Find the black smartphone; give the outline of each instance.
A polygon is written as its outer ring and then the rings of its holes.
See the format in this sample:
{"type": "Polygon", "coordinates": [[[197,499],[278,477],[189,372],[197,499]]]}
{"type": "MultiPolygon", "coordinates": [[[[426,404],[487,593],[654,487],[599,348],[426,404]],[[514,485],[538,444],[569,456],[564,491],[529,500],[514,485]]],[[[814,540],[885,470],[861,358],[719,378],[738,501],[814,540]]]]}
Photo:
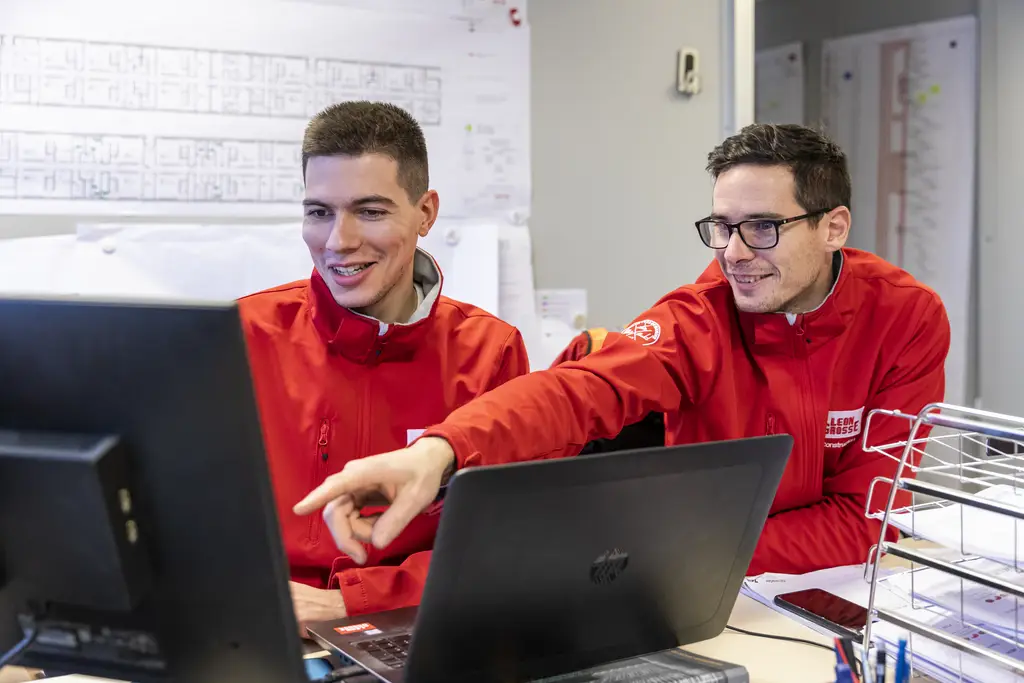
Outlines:
{"type": "Polygon", "coordinates": [[[774,602],[779,607],[824,628],[840,637],[856,639],[862,638],[868,615],[867,609],[827,591],[819,589],[809,589],[775,596],[774,602]]]}

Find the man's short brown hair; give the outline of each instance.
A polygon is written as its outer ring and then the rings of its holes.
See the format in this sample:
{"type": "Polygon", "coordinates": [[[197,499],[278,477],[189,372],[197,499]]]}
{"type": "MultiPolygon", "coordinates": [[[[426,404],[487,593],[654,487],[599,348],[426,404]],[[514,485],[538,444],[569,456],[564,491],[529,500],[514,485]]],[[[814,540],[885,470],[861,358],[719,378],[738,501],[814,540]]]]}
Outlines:
{"type": "Polygon", "coordinates": [[[332,105],[315,115],[306,127],[302,147],[302,167],[304,179],[308,160],[315,156],[358,156],[377,153],[394,159],[398,166],[398,182],[414,203],[428,190],[429,180],[426,142],[421,127],[407,111],[390,103],[363,101],[351,101],[332,105]]]}
{"type": "Polygon", "coordinates": [[[849,207],[851,200],[851,183],[846,156],[838,145],[823,134],[811,128],[792,124],[754,124],[745,127],[738,133],[726,139],[709,154],[707,169],[714,179],[733,167],[749,164],[772,166],[787,166],[793,174],[796,200],[806,211],[826,211],[841,206],[849,207]]]}

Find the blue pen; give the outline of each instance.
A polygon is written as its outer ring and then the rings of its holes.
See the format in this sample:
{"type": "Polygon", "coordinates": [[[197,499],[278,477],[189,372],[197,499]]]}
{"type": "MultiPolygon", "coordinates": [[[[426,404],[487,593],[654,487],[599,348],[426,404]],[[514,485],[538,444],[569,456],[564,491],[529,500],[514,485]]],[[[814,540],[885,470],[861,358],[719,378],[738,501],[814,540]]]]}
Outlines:
{"type": "Polygon", "coordinates": [[[852,675],[849,667],[846,663],[836,664],[835,671],[835,683],[852,683],[852,675]]]}
{"type": "Polygon", "coordinates": [[[904,683],[908,680],[909,675],[906,656],[907,642],[906,638],[901,638],[899,642],[895,672],[895,683],[904,683]]]}

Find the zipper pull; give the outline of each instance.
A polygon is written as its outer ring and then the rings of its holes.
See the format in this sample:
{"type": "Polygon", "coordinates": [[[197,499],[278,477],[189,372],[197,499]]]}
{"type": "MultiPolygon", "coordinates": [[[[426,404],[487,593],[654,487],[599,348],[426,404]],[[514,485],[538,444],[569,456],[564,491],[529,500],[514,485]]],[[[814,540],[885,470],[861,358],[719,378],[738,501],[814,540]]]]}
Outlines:
{"type": "Polygon", "coordinates": [[[327,447],[328,443],[329,423],[326,419],[321,422],[318,443],[319,448],[320,446],[321,458],[325,463],[328,459],[328,454],[327,447]]]}

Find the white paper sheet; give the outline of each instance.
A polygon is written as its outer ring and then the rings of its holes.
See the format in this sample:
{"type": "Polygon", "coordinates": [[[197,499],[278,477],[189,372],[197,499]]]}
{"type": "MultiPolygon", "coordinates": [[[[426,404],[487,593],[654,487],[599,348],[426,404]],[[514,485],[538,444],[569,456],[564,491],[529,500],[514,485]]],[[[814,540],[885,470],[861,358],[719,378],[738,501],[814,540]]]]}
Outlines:
{"type": "MultiPolygon", "coordinates": [[[[920,669],[941,683],[1015,683],[1020,680],[1018,676],[976,656],[961,653],[957,650],[931,640],[911,634],[904,629],[885,622],[880,622],[875,625],[873,632],[874,639],[884,642],[889,652],[895,652],[902,637],[908,639],[914,667],[920,669]]],[[[894,610],[902,616],[932,627],[977,645],[1017,659],[1024,660],[1024,650],[988,633],[980,632],[956,618],[909,607],[894,610]]]]}
{"type": "Polygon", "coordinates": [[[171,4],[128,0],[6,0],[0,32],[0,211],[10,214],[232,216],[293,218],[302,192],[300,145],[304,128],[313,114],[333,102],[358,99],[387,100],[410,111],[423,126],[430,155],[432,184],[440,193],[443,216],[491,216],[529,205],[529,27],[525,24],[493,30],[471,30],[465,14],[495,15],[494,8],[463,3],[463,18],[434,14],[378,11],[319,3],[285,3],[274,0],[183,0],[171,4]],[[310,31],[312,26],[331,26],[331,31],[310,31]]]}
{"type": "Polygon", "coordinates": [[[792,617],[791,613],[779,610],[774,603],[775,597],[786,593],[810,589],[818,589],[825,590],[859,605],[867,607],[870,585],[865,579],[863,565],[851,565],[827,569],[800,575],[768,573],[745,578],[741,589],[742,593],[781,613],[792,617]]]}
{"type": "Polygon", "coordinates": [[[528,227],[524,225],[513,225],[505,223],[499,226],[499,317],[518,328],[524,340],[530,359],[531,370],[544,369],[542,348],[543,342],[539,319],[536,312],[533,268],[532,263],[532,244],[528,227]]]}
{"type": "Polygon", "coordinates": [[[804,70],[803,43],[796,42],[780,46],[757,51],[755,58],[755,121],[765,123],[804,123],[804,70]]]}
{"type": "MultiPolygon", "coordinates": [[[[890,523],[907,534],[926,539],[947,548],[955,549],[969,555],[976,555],[1011,566],[1024,567],[1024,523],[1008,516],[954,503],[939,507],[918,511],[897,513],[890,516],[890,523]]],[[[984,490],[977,495],[982,498],[998,501],[1024,510],[1024,491],[1008,485],[997,485],[984,490]]]]}
{"type": "MultiPolygon", "coordinates": [[[[910,601],[912,596],[918,600],[963,615],[966,621],[997,631],[1012,639],[1016,633],[1024,629],[1024,600],[1015,600],[1013,596],[930,568],[925,568],[912,572],[903,572],[884,579],[883,585],[910,601]]],[[[955,562],[962,568],[975,571],[1024,588],[1024,574],[1009,566],[981,558],[973,558],[955,562]]]]}
{"type": "Polygon", "coordinates": [[[558,320],[577,332],[585,330],[587,326],[587,291],[583,289],[542,289],[536,291],[537,311],[541,319],[553,319],[558,320]]]}

